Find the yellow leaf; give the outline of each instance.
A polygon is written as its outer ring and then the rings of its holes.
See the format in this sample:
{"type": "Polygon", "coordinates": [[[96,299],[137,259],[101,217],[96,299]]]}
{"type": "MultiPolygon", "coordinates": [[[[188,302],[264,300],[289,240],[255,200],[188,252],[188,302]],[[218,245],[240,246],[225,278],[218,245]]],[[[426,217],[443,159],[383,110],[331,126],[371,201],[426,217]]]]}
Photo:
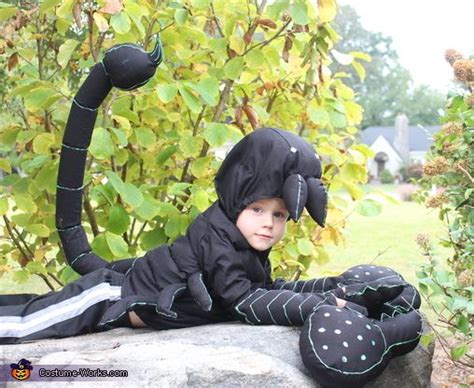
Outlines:
{"type": "Polygon", "coordinates": [[[352,101],[344,101],[343,104],[345,106],[346,110],[346,117],[349,125],[354,126],[360,124],[363,118],[362,112],[362,108],[359,104],[355,103],[352,101]]]}
{"type": "Polygon", "coordinates": [[[100,32],[105,32],[109,29],[109,25],[105,17],[101,13],[97,12],[96,11],[93,15],[94,21],[98,28],[100,32]]]}
{"type": "Polygon", "coordinates": [[[337,7],[336,0],[318,0],[318,6],[319,10],[320,22],[323,23],[332,21],[335,17],[337,13],[337,7]]]}
{"type": "Polygon", "coordinates": [[[365,68],[359,62],[355,61],[353,61],[352,64],[358,75],[362,82],[363,81],[364,81],[366,74],[365,68]]]}

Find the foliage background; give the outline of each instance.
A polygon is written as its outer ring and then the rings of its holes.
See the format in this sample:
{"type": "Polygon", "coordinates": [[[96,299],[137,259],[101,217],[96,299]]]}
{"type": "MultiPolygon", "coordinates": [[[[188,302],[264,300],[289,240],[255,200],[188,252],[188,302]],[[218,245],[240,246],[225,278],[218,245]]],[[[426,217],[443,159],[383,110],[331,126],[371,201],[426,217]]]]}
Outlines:
{"type": "MultiPolygon", "coordinates": [[[[312,143],[323,158],[325,182],[331,192],[327,227],[321,230],[306,215],[298,225],[290,224],[286,239],[272,251],[272,258],[275,275],[304,276],[311,262],[322,263],[330,259],[324,247],[328,243],[340,244],[343,240],[341,231],[345,224],[344,212],[350,203],[341,193],[348,192],[352,200],[361,200],[359,210],[365,214],[375,214],[380,209],[375,201],[366,198],[358,185],[366,181],[365,159],[372,154],[367,147],[355,143],[354,136],[362,119],[362,109],[354,100],[354,92],[344,84],[345,73],[330,72],[331,50],[339,38],[331,24],[337,12],[335,1],[283,0],[269,4],[265,1],[223,0],[156,1],[144,0],[45,0],[36,5],[28,2],[0,3],[1,42],[0,59],[6,68],[3,86],[0,131],[0,167],[7,175],[0,183],[0,214],[3,220],[0,273],[10,272],[17,283],[27,281],[32,274],[40,275],[52,289],[77,276],[65,264],[54,223],[56,180],[61,139],[72,98],[91,67],[106,49],[118,43],[136,42],[151,51],[155,34],[159,33],[164,44],[165,60],[152,80],[137,92],[122,92],[113,90],[101,109],[93,136],[85,179],[84,212],[83,222],[95,252],[108,259],[139,255],[182,234],[193,219],[216,199],[212,179],[220,163],[214,150],[237,140],[257,127],[272,126],[294,131],[312,143]]],[[[369,60],[365,54],[354,52],[344,58],[345,65],[354,67],[363,79],[362,62],[369,60]]]]}

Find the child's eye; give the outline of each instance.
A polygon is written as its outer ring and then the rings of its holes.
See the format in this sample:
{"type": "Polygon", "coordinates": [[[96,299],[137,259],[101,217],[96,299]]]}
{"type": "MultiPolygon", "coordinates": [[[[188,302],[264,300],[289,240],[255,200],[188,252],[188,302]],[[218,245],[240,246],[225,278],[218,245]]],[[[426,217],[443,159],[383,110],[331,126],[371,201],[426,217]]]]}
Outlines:
{"type": "Polygon", "coordinates": [[[254,207],[253,205],[252,210],[257,213],[261,213],[263,211],[261,207],[255,206],[254,207]]]}
{"type": "Polygon", "coordinates": [[[281,212],[276,212],[275,211],[274,216],[281,219],[286,219],[288,217],[285,213],[281,212]]]}

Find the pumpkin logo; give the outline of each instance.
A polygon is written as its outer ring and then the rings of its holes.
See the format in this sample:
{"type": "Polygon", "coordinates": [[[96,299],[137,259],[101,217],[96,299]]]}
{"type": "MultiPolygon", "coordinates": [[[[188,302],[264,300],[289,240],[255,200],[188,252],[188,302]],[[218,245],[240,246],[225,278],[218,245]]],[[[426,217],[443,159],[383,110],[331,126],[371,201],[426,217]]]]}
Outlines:
{"type": "Polygon", "coordinates": [[[10,364],[11,370],[11,375],[14,379],[19,380],[21,381],[26,380],[31,376],[31,370],[34,368],[31,366],[31,362],[25,359],[21,359],[17,364],[10,364]]]}

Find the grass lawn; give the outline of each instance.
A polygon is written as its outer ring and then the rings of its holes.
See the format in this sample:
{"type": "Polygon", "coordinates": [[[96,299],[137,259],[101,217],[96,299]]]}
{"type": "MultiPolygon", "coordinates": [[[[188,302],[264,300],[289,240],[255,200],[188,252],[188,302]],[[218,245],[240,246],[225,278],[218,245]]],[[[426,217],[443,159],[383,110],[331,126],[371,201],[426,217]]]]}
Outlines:
{"type": "MultiPolygon", "coordinates": [[[[331,261],[323,266],[318,266],[316,270],[322,274],[338,273],[351,266],[362,263],[371,263],[389,266],[398,271],[410,282],[416,283],[415,273],[426,260],[422,255],[420,250],[415,241],[416,236],[420,233],[428,234],[433,244],[441,237],[446,237],[446,228],[438,218],[436,209],[428,209],[421,205],[414,202],[400,202],[396,204],[388,202],[383,204],[382,212],[376,217],[366,217],[354,212],[349,215],[345,232],[346,242],[344,246],[330,246],[326,247],[331,257],[331,261]]],[[[449,256],[450,250],[435,244],[435,253],[441,260],[449,256]]],[[[388,193],[394,189],[394,185],[384,185],[376,187],[388,193]]],[[[368,191],[367,186],[364,191],[368,191]]]]}

